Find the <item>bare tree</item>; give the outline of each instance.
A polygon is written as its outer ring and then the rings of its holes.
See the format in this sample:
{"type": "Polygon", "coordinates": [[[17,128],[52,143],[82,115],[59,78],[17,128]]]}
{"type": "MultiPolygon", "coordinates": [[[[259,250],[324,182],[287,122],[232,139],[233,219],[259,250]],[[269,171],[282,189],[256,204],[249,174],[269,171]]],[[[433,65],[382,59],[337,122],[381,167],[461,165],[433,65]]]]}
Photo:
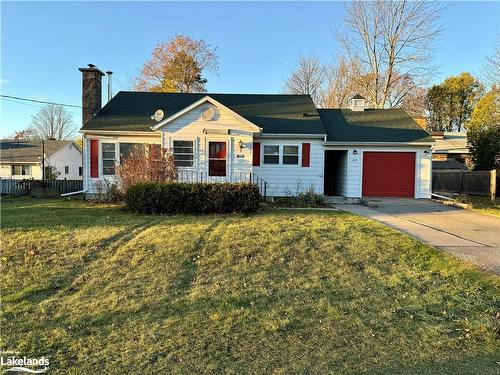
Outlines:
{"type": "Polygon", "coordinates": [[[340,57],[334,62],[326,67],[326,84],[322,94],[321,107],[328,108],[344,108],[348,107],[350,99],[356,91],[352,77],[352,70],[350,64],[344,57],[340,57]]]}
{"type": "Polygon", "coordinates": [[[73,122],[72,115],[64,109],[64,106],[49,104],[41,108],[36,114],[32,115],[32,121],[30,127],[26,130],[37,139],[56,139],[61,140],[74,138],[77,130],[73,122]]]}
{"type": "Polygon", "coordinates": [[[313,56],[306,56],[300,55],[296,68],[285,82],[284,89],[285,92],[291,94],[307,94],[311,95],[314,102],[318,107],[321,104],[323,88],[322,87],[324,83],[326,75],[325,67],[321,64],[317,58],[313,56]]]}
{"type": "Polygon", "coordinates": [[[500,85],[500,37],[498,37],[496,43],[494,50],[491,56],[486,57],[483,63],[482,72],[482,77],[486,84],[490,86],[496,85],[500,85]]]}
{"type": "Polygon", "coordinates": [[[365,92],[373,106],[377,108],[384,108],[389,103],[393,88],[398,85],[400,81],[409,77],[418,84],[421,79],[427,78],[434,72],[430,63],[432,44],[435,38],[442,30],[438,24],[442,8],[439,3],[424,1],[378,1],[366,2],[355,1],[347,5],[345,18],[346,32],[337,34],[339,41],[346,51],[351,65],[354,70],[353,79],[365,92]]]}
{"type": "Polygon", "coordinates": [[[198,40],[182,35],[177,35],[172,39],[159,43],[153,51],[150,60],[145,63],[139,76],[135,84],[135,89],[158,92],[204,92],[207,79],[201,76],[206,70],[216,74],[218,67],[218,59],[216,53],[216,48],[212,47],[202,39],[198,40]]]}

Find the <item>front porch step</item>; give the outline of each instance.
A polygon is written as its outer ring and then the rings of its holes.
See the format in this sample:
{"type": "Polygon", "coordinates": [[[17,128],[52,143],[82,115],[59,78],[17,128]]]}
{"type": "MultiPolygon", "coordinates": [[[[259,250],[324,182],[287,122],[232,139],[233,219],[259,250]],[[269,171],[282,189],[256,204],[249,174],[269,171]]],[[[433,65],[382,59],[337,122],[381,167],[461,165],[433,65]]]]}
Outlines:
{"type": "Polygon", "coordinates": [[[325,196],[325,202],[328,204],[347,204],[349,203],[347,198],[342,196],[325,196]]]}

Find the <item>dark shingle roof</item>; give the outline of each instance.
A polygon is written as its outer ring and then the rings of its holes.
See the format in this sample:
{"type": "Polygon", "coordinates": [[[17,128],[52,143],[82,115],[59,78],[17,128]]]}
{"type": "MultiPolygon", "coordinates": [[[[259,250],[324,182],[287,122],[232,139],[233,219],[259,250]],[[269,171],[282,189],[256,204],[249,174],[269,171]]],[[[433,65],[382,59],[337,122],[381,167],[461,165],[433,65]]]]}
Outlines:
{"type": "Polygon", "coordinates": [[[364,97],[359,94],[357,94],[355,95],[350,99],[365,99],[364,97]]]}
{"type": "MultiPolygon", "coordinates": [[[[37,163],[41,161],[42,149],[41,141],[11,140],[0,140],[0,163],[37,163]]],[[[63,140],[46,140],[44,148],[46,156],[49,156],[53,154],[73,141],[63,140]]]]}
{"type": "Polygon", "coordinates": [[[454,159],[451,159],[447,160],[433,160],[432,163],[432,169],[435,170],[467,170],[467,168],[464,163],[458,161],[454,159]]]}
{"type": "Polygon", "coordinates": [[[192,104],[205,96],[209,96],[263,129],[263,133],[272,134],[326,134],[325,130],[310,96],[306,95],[252,94],[173,93],[126,92],[121,91],[95,115],[81,130],[139,131],[151,131],[151,127],[158,123],[150,118],[156,110],[160,109],[164,111],[166,118],[192,104]]]}
{"type": "Polygon", "coordinates": [[[368,109],[364,111],[352,111],[349,109],[318,109],[321,118],[328,135],[327,140],[331,142],[422,142],[433,142],[433,140],[403,109],[368,109]]]}

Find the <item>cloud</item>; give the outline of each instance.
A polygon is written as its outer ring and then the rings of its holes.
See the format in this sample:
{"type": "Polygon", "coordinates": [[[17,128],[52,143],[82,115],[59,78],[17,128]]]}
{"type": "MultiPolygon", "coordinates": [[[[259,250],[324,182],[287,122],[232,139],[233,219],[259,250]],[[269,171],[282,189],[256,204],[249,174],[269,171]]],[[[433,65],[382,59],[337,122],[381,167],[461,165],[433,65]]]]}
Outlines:
{"type": "Polygon", "coordinates": [[[0,79],[0,83],[1,85],[6,84],[10,82],[10,80],[6,79],[0,79]]]}

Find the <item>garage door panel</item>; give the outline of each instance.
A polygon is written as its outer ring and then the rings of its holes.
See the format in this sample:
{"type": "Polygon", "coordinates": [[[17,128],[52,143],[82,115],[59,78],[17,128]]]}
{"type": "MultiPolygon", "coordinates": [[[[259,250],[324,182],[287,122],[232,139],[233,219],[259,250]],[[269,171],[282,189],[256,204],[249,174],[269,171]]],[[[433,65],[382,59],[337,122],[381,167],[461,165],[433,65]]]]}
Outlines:
{"type": "Polygon", "coordinates": [[[368,197],[372,196],[391,197],[414,197],[415,185],[415,152],[363,152],[363,174],[362,195],[368,197]]]}

